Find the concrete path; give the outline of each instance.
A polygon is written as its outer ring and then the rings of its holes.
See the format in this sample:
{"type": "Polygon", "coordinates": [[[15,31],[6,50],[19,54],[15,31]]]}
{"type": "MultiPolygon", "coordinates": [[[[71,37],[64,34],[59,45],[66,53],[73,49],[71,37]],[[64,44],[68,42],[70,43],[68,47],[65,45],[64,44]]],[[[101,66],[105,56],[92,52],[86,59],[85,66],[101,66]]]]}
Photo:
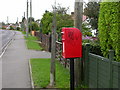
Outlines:
{"type": "Polygon", "coordinates": [[[29,71],[29,67],[28,63],[30,58],[49,58],[51,57],[49,52],[39,51],[28,50],[26,47],[26,46],[25,42],[24,37],[21,32],[16,32],[16,34],[13,41],[12,42],[8,47],[6,52],[5,53],[2,58],[2,88],[31,88],[30,78],[29,71]]]}

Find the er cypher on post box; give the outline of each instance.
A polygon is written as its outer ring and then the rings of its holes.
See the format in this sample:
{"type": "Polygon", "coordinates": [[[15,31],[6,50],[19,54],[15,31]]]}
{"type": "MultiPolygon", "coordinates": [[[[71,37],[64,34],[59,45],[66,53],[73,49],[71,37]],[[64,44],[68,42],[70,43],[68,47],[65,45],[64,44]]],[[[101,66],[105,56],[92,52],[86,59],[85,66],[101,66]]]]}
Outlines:
{"type": "Polygon", "coordinates": [[[77,58],[82,57],[82,34],[79,29],[75,28],[62,28],[62,45],[63,43],[62,48],[62,52],[63,58],[77,58]]]}

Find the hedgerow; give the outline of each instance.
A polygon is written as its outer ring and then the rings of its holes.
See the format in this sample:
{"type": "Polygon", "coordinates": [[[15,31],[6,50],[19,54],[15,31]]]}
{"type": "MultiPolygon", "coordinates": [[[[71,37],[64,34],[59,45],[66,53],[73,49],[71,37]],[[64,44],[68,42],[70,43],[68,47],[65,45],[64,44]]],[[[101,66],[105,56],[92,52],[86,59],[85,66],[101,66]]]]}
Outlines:
{"type": "Polygon", "coordinates": [[[99,35],[101,50],[102,51],[104,56],[107,57],[108,57],[109,51],[111,49],[115,50],[115,52],[116,60],[120,62],[120,2],[102,2],[100,5],[100,11],[99,18],[98,27],[99,31],[99,35]]]}

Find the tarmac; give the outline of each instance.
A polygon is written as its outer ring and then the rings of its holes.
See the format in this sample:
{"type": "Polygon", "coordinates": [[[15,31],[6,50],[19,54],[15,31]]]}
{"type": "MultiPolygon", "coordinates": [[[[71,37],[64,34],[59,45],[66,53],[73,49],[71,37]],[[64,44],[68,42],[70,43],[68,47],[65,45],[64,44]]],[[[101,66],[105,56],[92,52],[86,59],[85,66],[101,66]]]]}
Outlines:
{"type": "Polygon", "coordinates": [[[7,48],[6,51],[2,57],[2,88],[32,88],[31,83],[30,75],[29,66],[29,62],[30,58],[50,58],[51,56],[52,55],[48,52],[42,51],[29,50],[27,49],[25,41],[24,36],[21,32],[16,31],[16,34],[13,39],[11,43],[7,48]]]}

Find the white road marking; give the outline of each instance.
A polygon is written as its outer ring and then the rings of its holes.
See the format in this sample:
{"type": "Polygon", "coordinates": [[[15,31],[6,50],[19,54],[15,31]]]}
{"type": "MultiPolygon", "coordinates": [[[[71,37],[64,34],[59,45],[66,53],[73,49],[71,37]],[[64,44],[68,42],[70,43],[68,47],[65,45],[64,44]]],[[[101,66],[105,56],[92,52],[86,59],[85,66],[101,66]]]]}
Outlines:
{"type": "Polygon", "coordinates": [[[4,49],[1,55],[0,56],[1,59],[2,57],[6,51],[8,46],[10,45],[13,40],[13,38],[7,45],[4,49]]]}

